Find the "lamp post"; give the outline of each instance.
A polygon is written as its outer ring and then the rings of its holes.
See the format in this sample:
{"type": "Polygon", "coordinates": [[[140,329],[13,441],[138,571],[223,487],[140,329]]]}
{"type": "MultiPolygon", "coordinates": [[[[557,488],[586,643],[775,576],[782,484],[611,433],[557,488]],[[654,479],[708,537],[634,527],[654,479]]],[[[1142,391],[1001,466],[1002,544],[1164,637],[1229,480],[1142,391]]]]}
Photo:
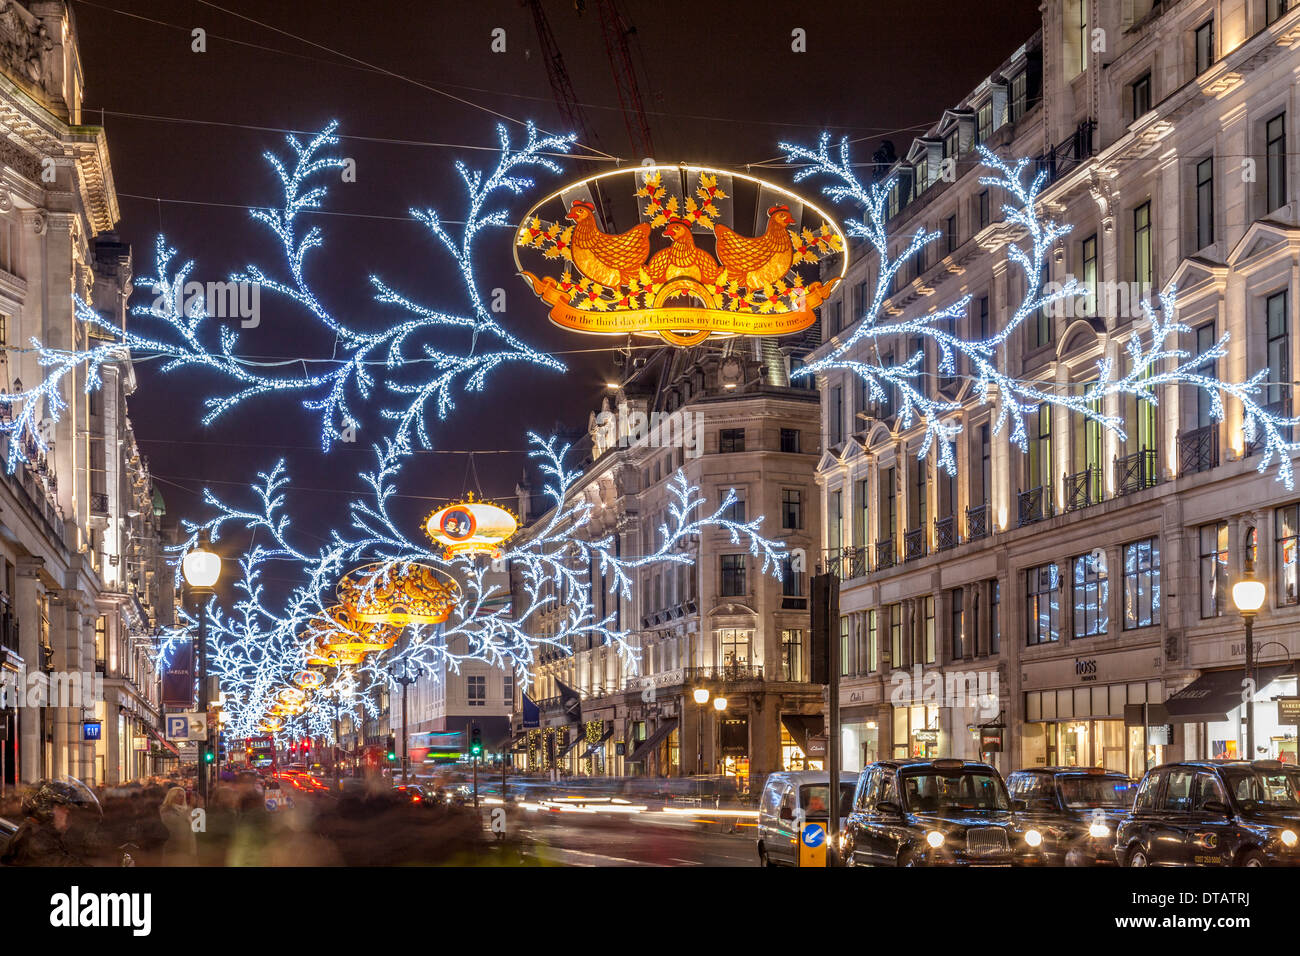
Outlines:
{"type": "Polygon", "coordinates": [[[1232,600],[1245,621],[1245,643],[1244,647],[1246,687],[1246,734],[1245,759],[1254,760],[1255,751],[1254,716],[1256,690],[1253,679],[1254,659],[1253,620],[1265,601],[1265,585],[1255,578],[1253,557],[1248,553],[1245,564],[1245,576],[1232,586],[1232,600]]]}
{"type": "MultiPolygon", "coordinates": [[[[182,574],[197,602],[199,615],[198,648],[198,710],[206,716],[209,704],[208,691],[207,657],[206,610],[204,599],[212,594],[221,572],[221,558],[210,549],[207,534],[203,532],[194,548],[185,554],[182,561],[182,574]]],[[[211,727],[207,738],[199,743],[198,764],[196,785],[201,806],[206,807],[208,791],[207,753],[210,745],[211,727]]]]}
{"type": "MultiPolygon", "coordinates": [[[[713,700],[713,706],[717,716],[719,717],[726,709],[728,705],[728,701],[727,698],[720,696],[715,696],[713,700]]],[[[720,735],[716,735],[719,737],[719,746],[720,744],[720,735]]]]}
{"type": "Polygon", "coordinates": [[[413,669],[408,659],[402,659],[390,670],[390,677],[402,686],[402,733],[401,768],[403,785],[408,784],[409,742],[407,726],[407,688],[418,679],[421,669],[417,667],[413,669]]]}
{"type": "Polygon", "coordinates": [[[700,776],[703,772],[702,741],[702,730],[705,708],[710,698],[710,693],[708,689],[702,687],[695,689],[693,696],[697,706],[697,761],[696,774],[700,776]]]}

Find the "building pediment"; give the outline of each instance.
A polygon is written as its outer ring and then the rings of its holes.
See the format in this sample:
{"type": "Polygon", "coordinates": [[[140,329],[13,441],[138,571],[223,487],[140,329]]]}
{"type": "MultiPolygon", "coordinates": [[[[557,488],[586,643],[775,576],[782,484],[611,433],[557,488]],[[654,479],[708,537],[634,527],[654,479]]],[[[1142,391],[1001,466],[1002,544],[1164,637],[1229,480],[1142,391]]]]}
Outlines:
{"type": "Polygon", "coordinates": [[[1300,228],[1269,220],[1261,220],[1253,223],[1227,256],[1227,266],[1233,267],[1282,246],[1295,247],[1300,244],[1300,228]]]}
{"type": "Polygon", "coordinates": [[[1198,256],[1183,258],[1162,291],[1177,289],[1180,296],[1195,294],[1203,294],[1210,291],[1222,292],[1229,272],[1229,266],[1198,256]]]}

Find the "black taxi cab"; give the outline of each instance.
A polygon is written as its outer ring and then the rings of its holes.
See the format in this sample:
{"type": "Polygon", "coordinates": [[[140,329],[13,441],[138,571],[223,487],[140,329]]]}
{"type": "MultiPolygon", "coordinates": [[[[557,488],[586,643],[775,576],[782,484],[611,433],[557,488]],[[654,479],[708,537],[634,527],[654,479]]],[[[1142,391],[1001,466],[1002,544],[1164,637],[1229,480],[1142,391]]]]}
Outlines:
{"type": "Polygon", "coordinates": [[[1042,832],[1020,824],[1004,782],[997,770],[988,764],[957,759],[895,759],[875,762],[861,772],[840,848],[841,858],[848,866],[1001,865],[1041,863],[1042,832]]]}
{"type": "Polygon", "coordinates": [[[1147,772],[1138,788],[1132,812],[1117,828],[1116,855],[1126,866],[1233,866],[1300,865],[1300,770],[1275,760],[1252,761],[1187,761],[1162,765],[1147,772]]]}
{"type": "Polygon", "coordinates": [[[1013,800],[1025,803],[1019,817],[1041,830],[1043,837],[1042,850],[1045,862],[1054,865],[1072,866],[1115,865],[1114,834],[1119,822],[1126,816],[1133,803],[1136,781],[1121,772],[1095,767],[1090,768],[1061,766],[1017,770],[1007,777],[1007,786],[1013,800]]]}

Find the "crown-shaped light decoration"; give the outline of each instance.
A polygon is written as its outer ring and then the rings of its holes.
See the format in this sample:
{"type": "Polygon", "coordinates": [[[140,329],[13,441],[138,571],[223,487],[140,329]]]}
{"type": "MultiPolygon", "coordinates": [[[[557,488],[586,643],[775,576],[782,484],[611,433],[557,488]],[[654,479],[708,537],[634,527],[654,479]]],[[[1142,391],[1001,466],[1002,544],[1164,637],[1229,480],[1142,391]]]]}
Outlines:
{"type": "Polygon", "coordinates": [[[308,691],[320,688],[325,682],[325,676],[318,671],[308,669],[296,672],[291,676],[291,680],[297,687],[308,691]]]}
{"type": "Polygon", "coordinates": [[[342,604],[329,607],[308,619],[301,638],[314,645],[315,660],[323,659],[334,664],[356,664],[367,654],[389,649],[395,645],[400,635],[398,629],[359,620],[348,605],[342,604]]]}
{"type": "Polygon", "coordinates": [[[457,554],[473,554],[484,553],[498,558],[502,552],[501,546],[519,529],[518,517],[508,509],[491,502],[474,499],[472,492],[465,500],[454,502],[434,511],[426,518],[425,529],[428,536],[436,543],[444,546],[444,557],[450,558],[457,554]]]}
{"type": "Polygon", "coordinates": [[[336,591],[341,604],[355,621],[400,629],[408,625],[432,625],[444,623],[457,603],[457,588],[454,582],[439,574],[434,568],[415,562],[375,562],[358,568],[340,580],[336,591]]]}

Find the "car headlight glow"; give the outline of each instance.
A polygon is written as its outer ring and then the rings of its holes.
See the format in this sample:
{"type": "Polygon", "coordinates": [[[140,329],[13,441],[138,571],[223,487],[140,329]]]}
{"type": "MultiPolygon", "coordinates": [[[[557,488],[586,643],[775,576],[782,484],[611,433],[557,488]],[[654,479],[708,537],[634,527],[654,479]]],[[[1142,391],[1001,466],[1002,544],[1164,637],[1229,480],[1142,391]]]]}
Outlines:
{"type": "Polygon", "coordinates": [[[1042,835],[1037,829],[1030,829],[1025,834],[1025,840],[1028,845],[1035,848],[1041,845],[1042,841],[1042,835]]]}
{"type": "Polygon", "coordinates": [[[1110,835],[1110,829],[1106,824],[1100,823],[1092,823],[1089,828],[1089,835],[1094,838],[1104,838],[1110,835]]]}
{"type": "Polygon", "coordinates": [[[1287,829],[1281,833],[1280,838],[1283,844],[1288,847],[1296,847],[1298,840],[1297,835],[1293,830],[1287,829]]]}
{"type": "Polygon", "coordinates": [[[926,840],[930,847],[937,849],[942,846],[945,841],[943,833],[933,830],[926,833],[926,840]]]}

